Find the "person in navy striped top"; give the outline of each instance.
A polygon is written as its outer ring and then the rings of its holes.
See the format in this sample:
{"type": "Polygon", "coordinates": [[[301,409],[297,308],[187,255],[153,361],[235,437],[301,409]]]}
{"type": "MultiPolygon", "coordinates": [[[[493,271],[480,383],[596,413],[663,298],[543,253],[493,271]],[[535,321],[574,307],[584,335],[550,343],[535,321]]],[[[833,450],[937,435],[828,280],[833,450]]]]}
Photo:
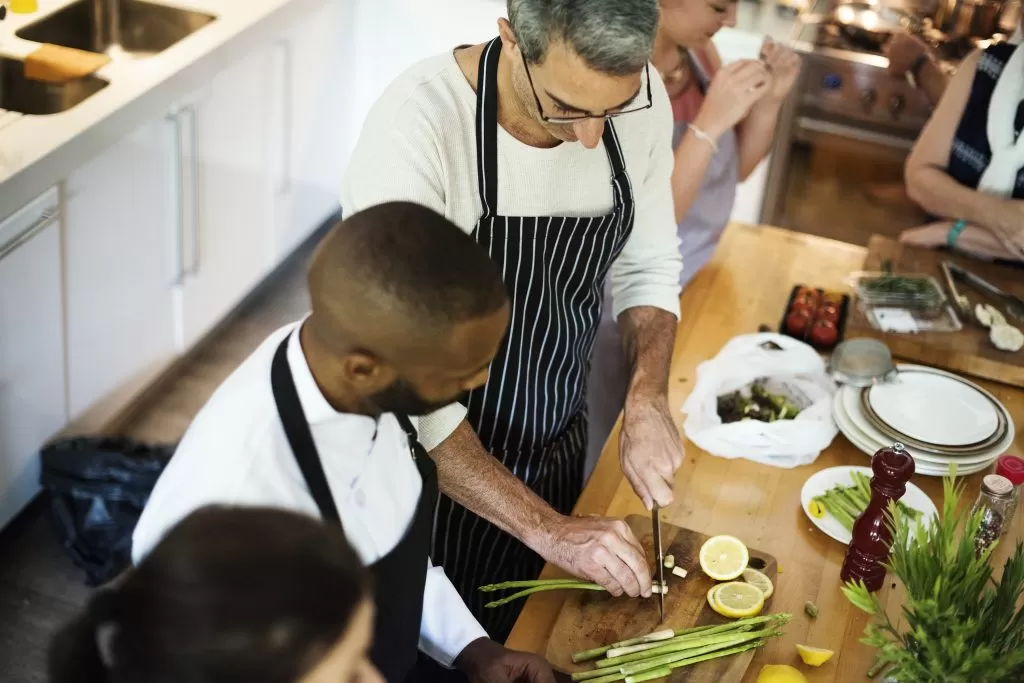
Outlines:
{"type": "Polygon", "coordinates": [[[1024,139],[1020,135],[1024,122],[1024,47],[1012,42],[994,44],[969,56],[958,70],[908,159],[905,176],[909,195],[937,220],[924,226],[905,231],[900,238],[903,243],[929,247],[946,247],[989,259],[1024,261],[1024,139]]]}

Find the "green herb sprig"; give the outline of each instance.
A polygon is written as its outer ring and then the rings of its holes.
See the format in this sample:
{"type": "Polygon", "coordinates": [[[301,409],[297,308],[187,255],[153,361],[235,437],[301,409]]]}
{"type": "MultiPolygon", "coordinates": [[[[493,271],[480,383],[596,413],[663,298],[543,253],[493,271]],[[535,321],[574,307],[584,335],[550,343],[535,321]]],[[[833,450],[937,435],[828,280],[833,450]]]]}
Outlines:
{"type": "Polygon", "coordinates": [[[995,582],[989,560],[994,544],[977,557],[973,540],[981,524],[983,510],[971,515],[960,507],[964,487],[955,483],[955,464],[944,481],[944,504],[941,516],[926,527],[921,520],[912,521],[901,515],[892,514],[893,546],[887,567],[902,582],[907,592],[902,612],[906,625],[902,631],[890,620],[878,598],[861,583],[848,583],[842,590],[853,605],[875,617],[861,641],[877,649],[879,663],[890,667],[889,673],[902,683],[1000,683],[1024,680],[1024,606],[1018,607],[1024,590],[1024,543],[1017,542],[1014,554],[1005,562],[1001,579],[995,582]]]}

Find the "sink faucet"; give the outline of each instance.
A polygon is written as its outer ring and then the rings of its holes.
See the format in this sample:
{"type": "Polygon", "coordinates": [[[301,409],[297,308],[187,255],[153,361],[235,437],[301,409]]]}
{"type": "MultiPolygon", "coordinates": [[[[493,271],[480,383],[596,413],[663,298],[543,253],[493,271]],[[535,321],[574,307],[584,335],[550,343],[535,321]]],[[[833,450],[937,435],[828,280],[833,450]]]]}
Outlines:
{"type": "Polygon", "coordinates": [[[120,13],[119,0],[90,0],[90,15],[92,23],[93,48],[94,52],[102,53],[106,52],[108,47],[120,44],[120,13]]]}

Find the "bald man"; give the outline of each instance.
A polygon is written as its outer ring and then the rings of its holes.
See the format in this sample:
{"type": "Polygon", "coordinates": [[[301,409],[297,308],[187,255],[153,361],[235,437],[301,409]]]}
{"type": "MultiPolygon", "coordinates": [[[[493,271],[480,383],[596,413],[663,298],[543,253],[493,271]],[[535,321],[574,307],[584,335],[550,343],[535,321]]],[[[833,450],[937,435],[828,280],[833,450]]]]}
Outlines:
{"type": "MultiPolygon", "coordinates": [[[[376,627],[371,659],[389,682],[402,683],[415,665],[418,648],[444,666],[454,666],[474,681],[497,683],[519,679],[553,683],[551,671],[539,657],[509,651],[488,639],[440,567],[431,567],[428,557],[434,508],[438,493],[435,467],[416,437],[416,418],[481,385],[508,325],[509,311],[505,288],[494,264],[473,239],[437,213],[412,203],[381,204],[348,218],[326,236],[315,253],[308,280],[313,312],[305,319],[274,332],[217,390],[193,421],[156,487],[133,536],[133,560],[140,561],[170,528],[197,508],[210,504],[278,507],[304,512],[343,526],[347,537],[375,576],[376,627]]],[[[302,638],[302,624],[280,634],[268,634],[267,647],[288,648],[290,638],[302,638]]]]}

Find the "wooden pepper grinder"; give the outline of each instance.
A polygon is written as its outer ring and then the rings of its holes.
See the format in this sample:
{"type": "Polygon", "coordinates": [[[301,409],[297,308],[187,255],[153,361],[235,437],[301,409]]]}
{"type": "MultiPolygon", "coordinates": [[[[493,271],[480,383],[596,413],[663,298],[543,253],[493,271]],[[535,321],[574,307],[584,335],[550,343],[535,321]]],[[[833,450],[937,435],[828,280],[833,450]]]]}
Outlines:
{"type": "Polygon", "coordinates": [[[852,540],[848,548],[841,573],[842,582],[862,580],[870,592],[878,591],[883,585],[886,571],[882,564],[888,559],[893,539],[887,514],[890,501],[897,500],[904,495],[907,483],[915,471],[914,460],[906,451],[903,444],[896,443],[890,448],[883,448],[876,452],[872,459],[871,499],[866,509],[855,521],[852,531],[852,540]]]}

